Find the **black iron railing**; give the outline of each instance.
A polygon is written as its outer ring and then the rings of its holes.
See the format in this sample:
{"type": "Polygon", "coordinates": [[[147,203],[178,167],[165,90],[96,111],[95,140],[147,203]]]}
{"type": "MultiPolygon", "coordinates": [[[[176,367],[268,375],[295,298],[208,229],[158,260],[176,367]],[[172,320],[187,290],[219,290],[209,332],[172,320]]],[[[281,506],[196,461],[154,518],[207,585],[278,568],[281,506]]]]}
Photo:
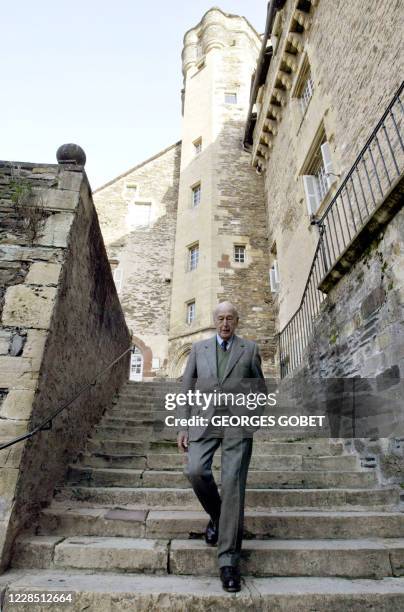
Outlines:
{"type": "Polygon", "coordinates": [[[118,362],[130,351],[134,351],[134,346],[127,349],[98,373],[92,381],[82,386],[72,399],[66,402],[38,424],[34,429],[5,443],[0,444],[0,450],[2,450],[31,437],[41,431],[52,429],[52,422],[54,418],[71,405],[84,392],[97,384],[100,378],[118,362]]]}
{"type": "Polygon", "coordinates": [[[403,120],[404,110],[401,98],[404,86],[404,81],[393,98],[329,204],[322,215],[316,221],[320,235],[300,304],[296,312],[278,335],[279,343],[280,373],[283,378],[301,363],[304,352],[312,333],[314,321],[326,296],[320,289],[322,282],[338,260],[358,235],[391,189],[402,176],[404,169],[403,120]]]}

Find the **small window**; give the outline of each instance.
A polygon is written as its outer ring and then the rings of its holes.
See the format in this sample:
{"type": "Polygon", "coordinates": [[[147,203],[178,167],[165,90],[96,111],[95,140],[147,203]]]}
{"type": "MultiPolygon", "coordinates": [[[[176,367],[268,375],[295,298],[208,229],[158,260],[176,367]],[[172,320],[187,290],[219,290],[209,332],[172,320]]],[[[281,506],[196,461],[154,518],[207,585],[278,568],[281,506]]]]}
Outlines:
{"type": "Polygon", "coordinates": [[[113,272],[113,278],[116,288],[118,294],[121,292],[122,288],[123,275],[123,271],[122,268],[116,268],[113,272]]]}
{"type": "Polygon", "coordinates": [[[192,199],[191,203],[193,208],[199,206],[199,205],[201,201],[201,185],[200,183],[192,187],[192,199]]]}
{"type": "Polygon", "coordinates": [[[245,263],[246,261],[246,249],[245,245],[234,245],[234,262],[237,263],[245,263]]]}
{"type": "Polygon", "coordinates": [[[305,75],[299,100],[302,113],[303,114],[305,113],[311,99],[313,95],[314,89],[314,83],[312,79],[310,71],[305,75]]]}
{"type": "Polygon", "coordinates": [[[129,226],[133,228],[142,226],[147,228],[150,224],[151,210],[151,202],[146,202],[137,201],[131,202],[128,205],[127,221],[129,226]]]}
{"type": "Polygon", "coordinates": [[[228,104],[237,104],[237,93],[227,92],[225,94],[225,103],[228,104]]]}
{"type": "Polygon", "coordinates": [[[188,248],[188,270],[190,271],[194,270],[198,267],[199,257],[199,243],[197,243],[188,248]]]}
{"type": "Polygon", "coordinates": [[[194,149],[194,153],[196,157],[197,156],[201,153],[202,149],[202,138],[200,138],[193,142],[194,149]]]}
{"type": "Polygon", "coordinates": [[[303,175],[303,181],[307,207],[309,215],[315,214],[326,196],[332,184],[333,168],[329,143],[324,138],[323,141],[314,153],[310,162],[308,169],[308,173],[303,175]]]}
{"type": "Polygon", "coordinates": [[[274,293],[279,293],[280,283],[278,265],[277,260],[274,260],[269,272],[270,286],[271,292],[274,293]]]}
{"type": "Polygon", "coordinates": [[[195,301],[192,301],[187,303],[186,320],[187,324],[190,325],[195,319],[196,310],[195,307],[195,301]]]}
{"type": "Polygon", "coordinates": [[[204,54],[203,51],[203,47],[201,43],[202,42],[198,42],[197,46],[196,47],[196,54],[197,60],[201,59],[202,58],[204,54]]]}
{"type": "Polygon", "coordinates": [[[294,99],[296,99],[300,107],[302,116],[304,116],[307,108],[314,93],[314,82],[312,77],[310,63],[307,55],[305,55],[303,59],[291,94],[294,99]]]}

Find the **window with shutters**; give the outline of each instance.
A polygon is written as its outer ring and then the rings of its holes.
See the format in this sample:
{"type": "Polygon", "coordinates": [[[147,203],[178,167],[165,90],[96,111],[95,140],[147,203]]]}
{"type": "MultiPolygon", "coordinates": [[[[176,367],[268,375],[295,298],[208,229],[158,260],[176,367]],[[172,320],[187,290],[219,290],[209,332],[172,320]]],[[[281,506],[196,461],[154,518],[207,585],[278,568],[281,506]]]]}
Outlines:
{"type": "Polygon", "coordinates": [[[335,175],[333,169],[330,146],[323,129],[320,136],[317,140],[318,144],[314,147],[313,152],[304,166],[304,170],[302,173],[302,177],[307,208],[309,215],[315,215],[328,193],[331,186],[335,179],[335,175]]]}
{"type": "Polygon", "coordinates": [[[117,267],[113,272],[113,278],[116,288],[118,294],[120,293],[122,289],[123,277],[123,272],[122,268],[117,267]]]}
{"type": "Polygon", "coordinates": [[[280,283],[278,264],[276,258],[273,262],[269,272],[270,288],[272,293],[279,293],[280,283]]]}
{"type": "Polygon", "coordinates": [[[135,201],[133,202],[129,202],[128,206],[127,217],[127,222],[129,229],[133,229],[139,227],[149,227],[150,223],[151,213],[151,202],[141,201],[135,201]]]}

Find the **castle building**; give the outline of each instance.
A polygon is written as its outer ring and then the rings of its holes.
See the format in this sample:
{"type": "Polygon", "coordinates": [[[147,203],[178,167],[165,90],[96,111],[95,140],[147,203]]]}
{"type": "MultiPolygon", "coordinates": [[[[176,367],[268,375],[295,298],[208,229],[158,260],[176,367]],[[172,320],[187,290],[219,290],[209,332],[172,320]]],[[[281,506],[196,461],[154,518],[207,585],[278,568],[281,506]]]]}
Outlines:
{"type": "Polygon", "coordinates": [[[181,375],[192,343],[214,333],[212,311],[219,300],[233,300],[240,312],[240,334],[258,341],[267,375],[289,375],[318,354],[327,355],[321,367],[324,373],[377,375],[392,367],[404,368],[396,351],[403,334],[398,332],[402,306],[396,306],[390,329],[381,323],[386,311],[403,302],[403,286],[398,270],[402,266],[399,205],[391,206],[390,189],[398,201],[402,174],[401,107],[387,113],[380,136],[353,169],[356,159],[400,85],[402,58],[399,53],[402,10],[397,3],[381,3],[371,12],[366,2],[321,2],[317,0],[275,0],[269,4],[264,36],[260,36],[246,19],[211,8],[185,36],[182,57],[184,88],[182,94],[183,115],[181,140],[95,191],[94,199],[118,290],[136,350],[132,358],[132,379],[181,375]],[[383,261],[375,254],[374,242],[387,223],[374,224],[374,213],[383,202],[390,212],[386,217],[390,234],[380,245],[383,261]],[[358,311],[367,311],[366,300],[379,303],[375,335],[366,337],[367,315],[358,319],[358,311]],[[364,270],[363,253],[373,244],[374,248],[364,270]],[[357,279],[366,274],[367,282],[361,285],[357,279]]]}

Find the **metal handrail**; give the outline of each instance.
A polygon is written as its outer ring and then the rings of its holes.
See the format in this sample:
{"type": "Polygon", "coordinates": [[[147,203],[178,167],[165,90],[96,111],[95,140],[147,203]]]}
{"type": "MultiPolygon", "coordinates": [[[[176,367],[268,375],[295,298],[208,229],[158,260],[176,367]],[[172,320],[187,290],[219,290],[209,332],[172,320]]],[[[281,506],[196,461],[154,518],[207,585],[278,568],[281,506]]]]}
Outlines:
{"type": "Polygon", "coordinates": [[[400,95],[404,88],[404,82],[402,82],[335,194],[323,213],[314,223],[318,226],[320,235],[299,306],[288,322],[277,335],[279,346],[281,379],[300,363],[312,331],[315,318],[326,295],[319,289],[322,282],[347,247],[358,235],[394,183],[392,178],[402,176],[404,162],[397,158],[401,147],[401,158],[404,152],[404,146],[397,119],[393,111],[395,104],[404,113],[400,95]],[[372,146],[375,142],[377,150],[372,152],[372,146]],[[398,146],[394,149],[394,139],[398,146]],[[383,135],[384,144],[380,142],[383,135]]]}
{"type": "Polygon", "coordinates": [[[125,356],[128,352],[133,351],[133,346],[131,346],[122,353],[121,355],[111,362],[102,370],[96,375],[92,382],[85,384],[77,393],[73,398],[66,402],[48,417],[42,421],[33,430],[15,438],[8,442],[0,445],[0,450],[2,450],[31,437],[40,431],[44,431],[51,429],[53,419],[60,413],[73,403],[83,392],[97,384],[99,378],[125,356]]]}

